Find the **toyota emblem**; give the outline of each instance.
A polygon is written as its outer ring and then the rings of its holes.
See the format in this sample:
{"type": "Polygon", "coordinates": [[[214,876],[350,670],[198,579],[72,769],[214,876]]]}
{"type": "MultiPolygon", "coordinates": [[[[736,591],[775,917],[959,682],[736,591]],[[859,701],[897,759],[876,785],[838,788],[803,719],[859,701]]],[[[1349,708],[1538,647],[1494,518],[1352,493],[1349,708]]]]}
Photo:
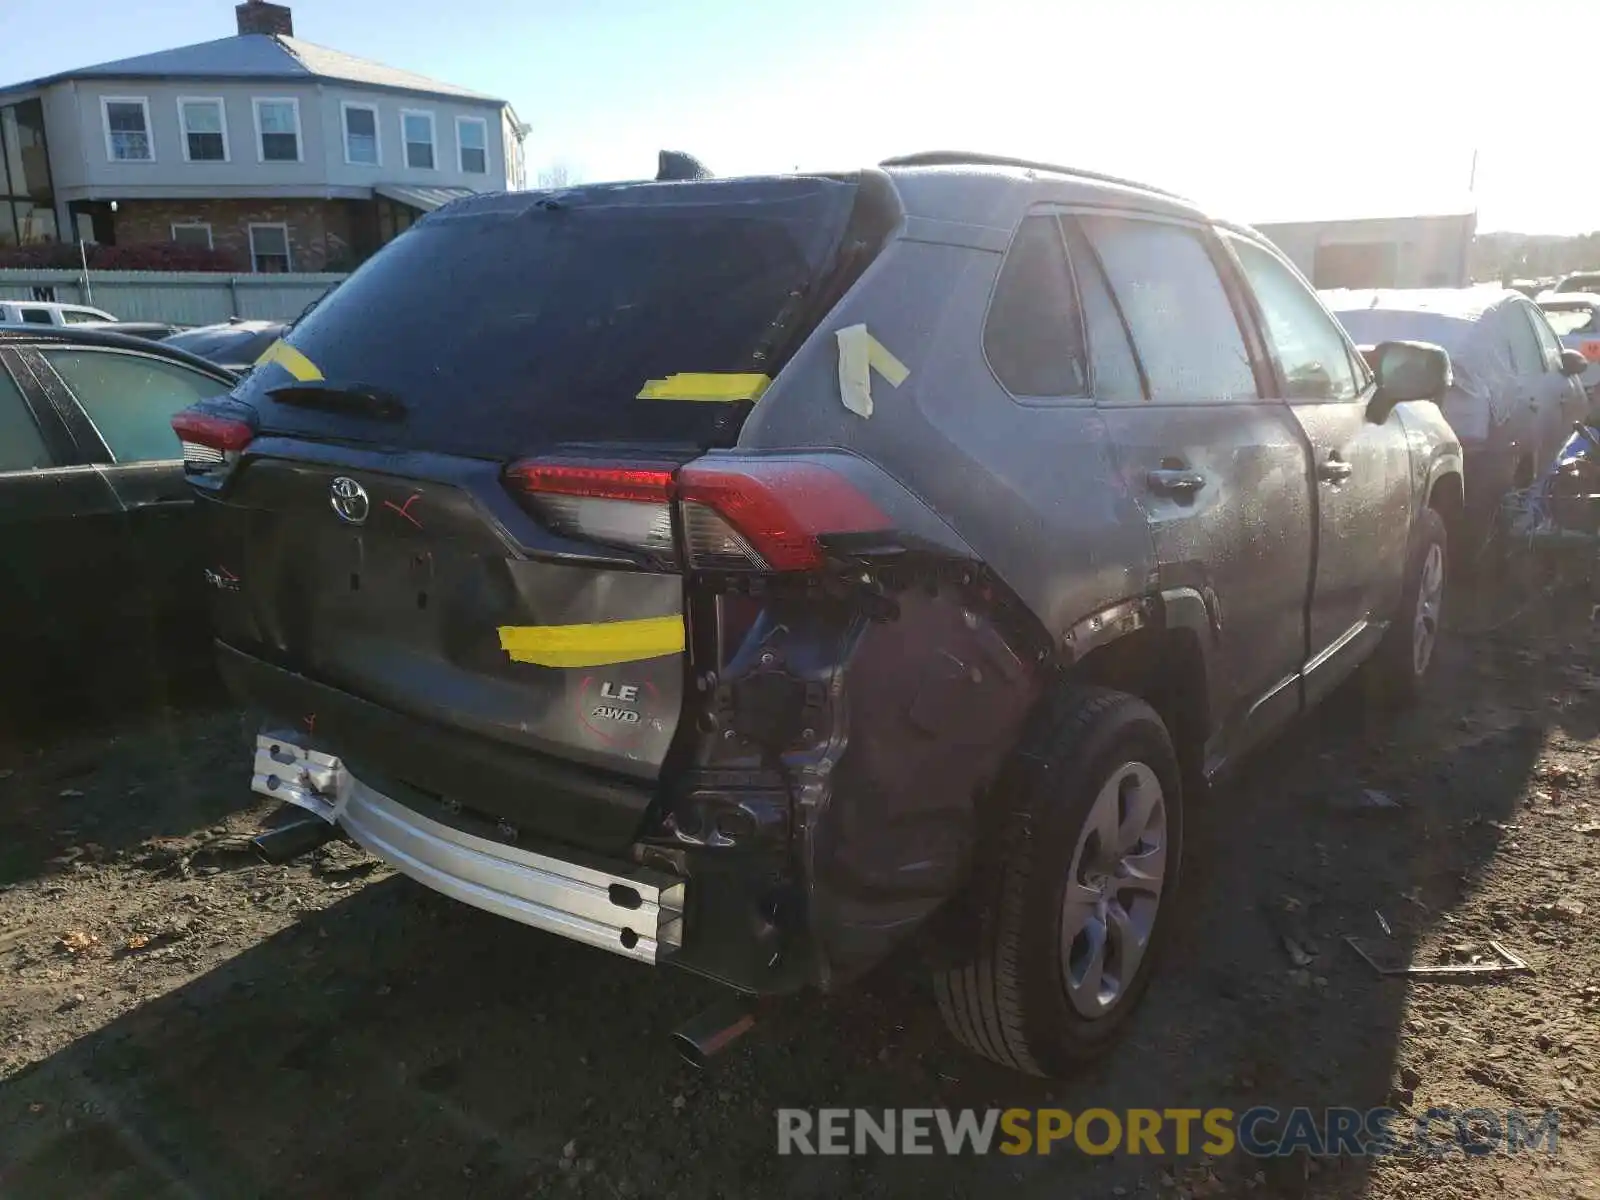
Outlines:
{"type": "Polygon", "coordinates": [[[351,477],[341,476],[332,480],[330,502],[333,510],[341,520],[354,525],[361,525],[366,521],[370,508],[369,496],[364,487],[351,477]]]}

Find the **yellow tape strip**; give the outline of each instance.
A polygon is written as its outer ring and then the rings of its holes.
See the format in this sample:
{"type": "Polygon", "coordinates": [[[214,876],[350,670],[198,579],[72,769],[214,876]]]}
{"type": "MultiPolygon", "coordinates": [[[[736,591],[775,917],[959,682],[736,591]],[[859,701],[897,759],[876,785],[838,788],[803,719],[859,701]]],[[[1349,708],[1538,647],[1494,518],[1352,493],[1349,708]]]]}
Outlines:
{"type": "Polygon", "coordinates": [[[839,352],[838,375],[841,399],[846,408],[864,418],[870,418],[874,408],[871,390],[871,372],[876,371],[892,386],[898,388],[910,374],[910,369],[869,333],[866,324],[858,324],[835,331],[839,352]]]}
{"type": "Polygon", "coordinates": [[[318,368],[302,353],[283,339],[279,339],[266,349],[255,362],[257,366],[272,362],[276,362],[301,382],[321,381],[325,378],[318,368]]]}
{"type": "Polygon", "coordinates": [[[910,374],[910,369],[876,339],[869,334],[868,362],[870,366],[881,374],[891,386],[898,388],[910,374]]]}
{"type": "Polygon", "coordinates": [[[501,648],[515,661],[551,667],[570,668],[633,662],[682,652],[685,648],[685,626],[680,615],[602,623],[549,626],[500,626],[498,631],[501,648]]]}
{"type": "Polygon", "coordinates": [[[663,379],[649,379],[635,398],[712,402],[756,401],[772,382],[768,375],[757,373],[678,373],[663,379]]]}

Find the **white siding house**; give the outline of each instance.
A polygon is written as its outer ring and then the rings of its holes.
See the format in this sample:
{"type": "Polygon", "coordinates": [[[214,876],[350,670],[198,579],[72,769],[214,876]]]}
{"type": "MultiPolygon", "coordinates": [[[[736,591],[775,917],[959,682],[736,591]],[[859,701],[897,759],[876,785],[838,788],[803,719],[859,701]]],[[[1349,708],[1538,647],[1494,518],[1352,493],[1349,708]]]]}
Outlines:
{"type": "Polygon", "coordinates": [[[249,0],[237,6],[238,35],[77,70],[0,89],[0,158],[19,165],[0,173],[0,243],[79,239],[121,245],[172,242],[231,255],[241,270],[345,269],[403,230],[422,213],[462,194],[522,187],[522,128],[506,102],[296,39],[287,7],[249,0]]]}

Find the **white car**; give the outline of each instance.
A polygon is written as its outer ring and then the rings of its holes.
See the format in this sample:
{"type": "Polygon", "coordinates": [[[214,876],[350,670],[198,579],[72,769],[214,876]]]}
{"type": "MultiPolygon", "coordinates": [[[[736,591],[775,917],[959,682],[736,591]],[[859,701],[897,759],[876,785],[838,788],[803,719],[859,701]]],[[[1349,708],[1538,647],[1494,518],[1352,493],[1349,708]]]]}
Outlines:
{"type": "Polygon", "coordinates": [[[1569,358],[1542,310],[1519,292],[1490,286],[1458,289],[1400,289],[1324,291],[1321,297],[1359,347],[1401,340],[1428,342],[1449,351],[1454,380],[1439,405],[1463,445],[1466,470],[1466,516],[1472,539],[1488,535],[1504,494],[1530,485],[1551,462],[1568,437],[1574,421],[1585,415],[1589,403],[1576,377],[1581,368],[1575,354],[1569,358]]]}
{"type": "Polygon", "coordinates": [[[49,302],[0,300],[0,324],[35,324],[56,326],[114,322],[119,319],[102,310],[86,306],[49,302]]]}
{"type": "Polygon", "coordinates": [[[1600,400],[1600,294],[1566,293],[1542,296],[1538,303],[1552,329],[1565,347],[1578,350],[1590,363],[1579,380],[1590,394],[1600,400]]]}

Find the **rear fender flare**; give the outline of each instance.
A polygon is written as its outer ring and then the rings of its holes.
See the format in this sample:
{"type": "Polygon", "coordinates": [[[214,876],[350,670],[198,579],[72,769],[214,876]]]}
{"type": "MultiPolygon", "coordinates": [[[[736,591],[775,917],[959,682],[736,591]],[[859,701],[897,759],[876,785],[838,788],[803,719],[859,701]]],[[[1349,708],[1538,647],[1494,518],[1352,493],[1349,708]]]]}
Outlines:
{"type": "MultiPolygon", "coordinates": [[[[1141,651],[1130,645],[1131,659],[1115,653],[1123,639],[1155,637],[1165,639],[1182,633],[1186,645],[1181,648],[1167,644],[1159,652],[1155,675],[1146,675],[1141,667],[1141,694],[1161,711],[1164,719],[1184,725],[1171,731],[1196,757],[1185,764],[1201,773],[1217,731],[1216,720],[1226,710],[1220,644],[1223,616],[1217,597],[1209,586],[1183,585],[1116,602],[1082,618],[1070,628],[1063,643],[1069,669],[1094,655],[1105,666],[1103,651],[1112,650],[1111,662],[1149,661],[1148,646],[1141,651]],[[1183,671],[1200,674],[1197,686],[1181,676],[1183,671]]],[[[1089,679],[1107,686],[1124,686],[1114,666],[1109,676],[1091,664],[1087,669],[1089,679]]]]}

